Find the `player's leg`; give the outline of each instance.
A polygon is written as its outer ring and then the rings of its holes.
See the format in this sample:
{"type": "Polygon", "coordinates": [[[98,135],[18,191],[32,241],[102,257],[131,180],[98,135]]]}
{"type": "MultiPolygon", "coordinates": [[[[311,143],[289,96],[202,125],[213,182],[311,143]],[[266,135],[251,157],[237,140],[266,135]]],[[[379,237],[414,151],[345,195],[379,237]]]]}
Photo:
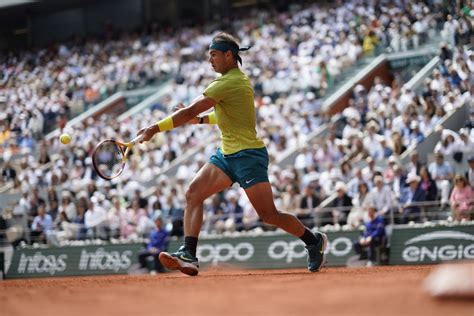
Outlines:
{"type": "Polygon", "coordinates": [[[222,191],[232,185],[232,180],[220,168],[208,162],[197,174],[189,186],[186,192],[186,207],[184,217],[184,230],[185,236],[189,236],[198,237],[202,226],[203,216],[203,201],[214,194],[222,191]]]}
{"type": "Polygon", "coordinates": [[[201,229],[203,220],[203,204],[204,200],[214,194],[223,190],[231,185],[232,181],[227,174],[214,164],[206,163],[196,175],[192,181],[186,193],[186,206],[184,216],[184,234],[185,232],[184,245],[174,253],[161,252],[159,257],[162,264],[167,268],[173,270],[179,269],[182,272],[189,275],[197,275],[199,269],[198,260],[196,257],[196,250],[199,233],[201,229]]]}
{"type": "Polygon", "coordinates": [[[274,203],[270,182],[259,182],[245,189],[245,191],[251,203],[262,220],[267,223],[278,227],[299,238],[305,243],[309,254],[308,263],[308,269],[313,272],[315,271],[319,271],[325,260],[324,253],[327,243],[327,238],[325,234],[320,233],[314,234],[299,221],[296,217],[291,214],[285,213],[277,210],[274,203]]]}
{"type": "Polygon", "coordinates": [[[269,182],[260,182],[244,190],[245,191],[251,203],[262,220],[268,224],[276,226],[297,237],[302,236],[305,230],[305,227],[294,215],[278,211],[275,206],[271,186],[269,182]]]}

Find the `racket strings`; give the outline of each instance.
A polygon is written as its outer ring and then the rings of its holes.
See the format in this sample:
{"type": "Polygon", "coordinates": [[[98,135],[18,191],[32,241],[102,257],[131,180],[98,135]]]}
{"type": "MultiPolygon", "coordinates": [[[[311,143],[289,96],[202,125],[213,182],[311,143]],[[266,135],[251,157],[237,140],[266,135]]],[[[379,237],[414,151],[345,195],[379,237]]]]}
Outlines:
{"type": "Polygon", "coordinates": [[[96,148],[93,159],[96,166],[97,171],[102,177],[107,178],[114,178],[120,174],[124,166],[124,153],[123,149],[119,145],[112,141],[105,141],[96,148]]]}

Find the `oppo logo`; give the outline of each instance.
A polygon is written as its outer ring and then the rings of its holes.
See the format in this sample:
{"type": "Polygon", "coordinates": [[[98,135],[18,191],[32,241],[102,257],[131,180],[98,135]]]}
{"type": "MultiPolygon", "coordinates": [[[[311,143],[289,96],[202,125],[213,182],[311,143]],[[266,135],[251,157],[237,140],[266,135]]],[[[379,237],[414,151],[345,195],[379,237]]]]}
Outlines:
{"type": "Polygon", "coordinates": [[[234,259],[238,261],[243,262],[249,260],[253,256],[254,252],[254,247],[251,243],[243,242],[244,243],[239,243],[235,246],[229,243],[223,243],[215,245],[209,244],[204,244],[199,246],[197,250],[197,255],[200,261],[206,263],[208,262],[216,265],[221,262],[226,262],[234,259]]]}
{"type": "MultiPolygon", "coordinates": [[[[275,260],[284,260],[288,263],[292,262],[296,259],[300,259],[306,257],[306,250],[303,242],[299,240],[296,240],[291,242],[281,241],[276,241],[271,244],[268,249],[268,256],[275,260]]],[[[328,246],[325,252],[334,256],[339,257],[347,256],[352,250],[352,239],[345,237],[339,237],[329,242],[328,246]]]]}
{"type": "MultiPolygon", "coordinates": [[[[197,256],[202,263],[210,263],[214,265],[235,260],[235,261],[244,262],[252,259],[255,253],[255,246],[248,242],[243,242],[234,245],[229,243],[211,244],[203,244],[198,247],[197,252],[197,256]]],[[[271,243],[267,249],[267,254],[270,259],[284,261],[290,263],[296,260],[301,259],[306,257],[306,250],[302,241],[298,240],[288,242],[282,240],[278,240],[271,243]]],[[[340,237],[331,241],[325,252],[337,257],[343,257],[349,255],[352,250],[352,240],[347,237],[340,237]]],[[[259,256],[264,256],[264,253],[256,255],[259,256]]]]}

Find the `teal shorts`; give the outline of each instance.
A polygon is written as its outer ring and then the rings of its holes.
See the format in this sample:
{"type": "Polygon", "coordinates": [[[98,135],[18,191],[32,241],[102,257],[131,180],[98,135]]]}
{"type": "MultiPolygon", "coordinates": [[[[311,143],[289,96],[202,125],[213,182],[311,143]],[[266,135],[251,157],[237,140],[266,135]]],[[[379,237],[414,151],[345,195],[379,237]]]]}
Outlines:
{"type": "Polygon", "coordinates": [[[257,183],[264,182],[269,182],[268,177],[268,164],[269,162],[268,153],[265,147],[261,148],[255,149],[245,149],[229,155],[224,155],[219,148],[217,150],[215,154],[210,157],[210,163],[216,166],[228,175],[232,182],[238,182],[243,189],[246,189],[257,183]]]}

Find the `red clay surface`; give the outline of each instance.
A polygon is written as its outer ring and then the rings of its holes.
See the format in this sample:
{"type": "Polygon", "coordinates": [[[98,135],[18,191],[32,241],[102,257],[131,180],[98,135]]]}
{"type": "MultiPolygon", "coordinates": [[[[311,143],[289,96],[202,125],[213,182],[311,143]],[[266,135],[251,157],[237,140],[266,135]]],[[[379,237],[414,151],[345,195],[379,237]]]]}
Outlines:
{"type": "Polygon", "coordinates": [[[429,266],[404,267],[379,267],[354,269],[342,268],[329,268],[320,273],[309,273],[302,269],[282,270],[240,270],[214,269],[203,271],[195,278],[176,273],[169,273],[152,276],[116,276],[78,277],[0,281],[0,314],[5,316],[16,315],[78,315],[82,316],[101,315],[300,315],[433,315],[474,315],[474,303],[466,300],[441,300],[433,299],[423,291],[422,283],[433,267],[429,266]]]}

